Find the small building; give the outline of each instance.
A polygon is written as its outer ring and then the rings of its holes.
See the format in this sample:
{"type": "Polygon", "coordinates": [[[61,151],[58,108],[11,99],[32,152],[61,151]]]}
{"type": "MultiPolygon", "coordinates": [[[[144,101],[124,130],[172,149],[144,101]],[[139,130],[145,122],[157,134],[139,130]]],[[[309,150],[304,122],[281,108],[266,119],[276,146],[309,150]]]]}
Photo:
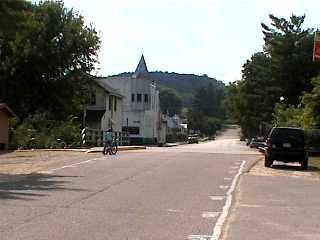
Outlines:
{"type": "Polygon", "coordinates": [[[0,103],[0,151],[3,150],[8,150],[9,138],[9,119],[13,117],[16,117],[15,113],[9,108],[7,104],[3,103],[0,103]]]}

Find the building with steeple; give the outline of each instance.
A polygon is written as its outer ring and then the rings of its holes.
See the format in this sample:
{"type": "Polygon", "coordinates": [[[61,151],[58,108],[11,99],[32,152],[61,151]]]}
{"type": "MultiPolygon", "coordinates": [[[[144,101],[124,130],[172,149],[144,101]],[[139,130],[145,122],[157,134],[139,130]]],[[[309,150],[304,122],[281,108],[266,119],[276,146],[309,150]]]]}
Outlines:
{"type": "Polygon", "coordinates": [[[144,56],[142,55],[134,73],[128,77],[121,77],[117,76],[113,77],[101,78],[101,80],[105,82],[120,93],[124,97],[122,100],[122,131],[126,131],[129,132],[130,140],[132,144],[140,144],[163,143],[165,142],[166,125],[163,123],[160,109],[159,98],[159,92],[154,81],[150,77],[144,56]]]}

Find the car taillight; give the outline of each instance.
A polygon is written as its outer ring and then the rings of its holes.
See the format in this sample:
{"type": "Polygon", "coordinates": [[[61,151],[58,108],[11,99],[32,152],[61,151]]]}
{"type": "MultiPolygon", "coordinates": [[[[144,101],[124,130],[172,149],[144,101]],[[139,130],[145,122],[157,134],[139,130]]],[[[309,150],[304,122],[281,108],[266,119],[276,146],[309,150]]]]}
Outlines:
{"type": "Polygon", "coordinates": [[[272,142],[270,138],[268,138],[266,142],[267,146],[271,148],[272,146],[272,142]]]}

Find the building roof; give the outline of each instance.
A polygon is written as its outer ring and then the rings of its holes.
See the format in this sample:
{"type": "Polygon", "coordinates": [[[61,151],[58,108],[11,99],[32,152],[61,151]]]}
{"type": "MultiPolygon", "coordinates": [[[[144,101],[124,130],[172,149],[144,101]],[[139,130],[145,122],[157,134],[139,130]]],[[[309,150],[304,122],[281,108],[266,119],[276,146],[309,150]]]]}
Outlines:
{"type": "Polygon", "coordinates": [[[120,94],[117,90],[113,88],[104,80],[102,79],[104,78],[94,77],[93,79],[97,84],[111,95],[116,96],[120,98],[123,98],[124,96],[120,94]]]}
{"type": "Polygon", "coordinates": [[[0,103],[0,111],[3,112],[8,113],[6,114],[10,116],[8,117],[17,117],[15,113],[10,109],[8,105],[4,103],[0,103]]]}
{"type": "Polygon", "coordinates": [[[144,57],[143,53],[139,62],[133,75],[131,76],[134,78],[138,78],[145,77],[149,74],[146,63],[144,57]]]}

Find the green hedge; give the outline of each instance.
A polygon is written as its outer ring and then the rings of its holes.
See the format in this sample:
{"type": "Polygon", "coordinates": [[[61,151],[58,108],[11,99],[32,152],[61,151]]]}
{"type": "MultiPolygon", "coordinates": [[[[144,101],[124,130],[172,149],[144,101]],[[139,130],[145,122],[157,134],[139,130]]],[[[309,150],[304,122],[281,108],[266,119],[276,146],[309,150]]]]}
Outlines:
{"type": "Polygon", "coordinates": [[[305,132],[306,142],[309,147],[320,147],[320,129],[309,129],[305,130],[305,132]]]}

